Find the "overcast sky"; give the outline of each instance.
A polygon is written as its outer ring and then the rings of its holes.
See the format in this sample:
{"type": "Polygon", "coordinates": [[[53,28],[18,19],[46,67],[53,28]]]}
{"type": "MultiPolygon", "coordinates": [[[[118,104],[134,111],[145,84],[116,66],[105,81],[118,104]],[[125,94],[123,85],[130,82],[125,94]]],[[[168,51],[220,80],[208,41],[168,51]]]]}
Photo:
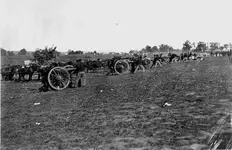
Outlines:
{"type": "Polygon", "coordinates": [[[59,51],[66,51],[70,49],[89,51],[95,50],[99,52],[127,52],[132,49],[140,49],[148,45],[153,46],[163,44],[168,44],[176,48],[182,48],[183,41],[188,40],[192,42],[204,41],[205,42],[216,41],[222,44],[232,42],[232,0],[0,0],[0,15],[1,19],[0,26],[0,47],[10,50],[18,50],[25,48],[30,51],[34,50],[37,48],[42,48],[46,45],[57,45],[59,51]]]}

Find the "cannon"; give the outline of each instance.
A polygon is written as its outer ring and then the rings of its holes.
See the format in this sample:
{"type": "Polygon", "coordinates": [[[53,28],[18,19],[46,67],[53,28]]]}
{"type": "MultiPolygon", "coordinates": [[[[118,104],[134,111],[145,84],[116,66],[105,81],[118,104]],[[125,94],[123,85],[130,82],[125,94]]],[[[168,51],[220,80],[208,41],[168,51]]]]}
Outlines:
{"type": "Polygon", "coordinates": [[[68,87],[70,83],[71,78],[71,74],[73,73],[75,69],[74,66],[70,65],[66,65],[68,66],[60,67],[55,67],[50,70],[48,74],[48,82],[51,88],[55,90],[62,90],[68,87]]]}
{"type": "Polygon", "coordinates": [[[144,58],[143,60],[143,64],[145,68],[145,69],[149,69],[151,66],[153,62],[152,61],[150,58],[144,58]]]}
{"type": "MultiPolygon", "coordinates": [[[[108,67],[112,70],[110,71],[118,75],[121,75],[129,73],[132,67],[131,64],[137,61],[137,59],[133,58],[122,58],[121,56],[118,56],[114,57],[111,61],[111,66],[114,66],[112,67],[108,67]]],[[[149,58],[145,58],[141,61],[143,61],[143,64],[145,68],[146,69],[150,68],[150,67],[152,64],[152,60],[149,58]]]]}
{"type": "Polygon", "coordinates": [[[109,68],[111,73],[119,75],[125,74],[129,72],[130,68],[130,66],[127,59],[122,59],[122,57],[120,56],[114,56],[112,59],[108,60],[108,64],[107,62],[108,68],[109,68]]]}
{"type": "Polygon", "coordinates": [[[115,73],[119,75],[128,73],[130,69],[130,66],[127,60],[122,60],[124,59],[120,60],[117,60],[114,65],[114,69],[115,73]]]}

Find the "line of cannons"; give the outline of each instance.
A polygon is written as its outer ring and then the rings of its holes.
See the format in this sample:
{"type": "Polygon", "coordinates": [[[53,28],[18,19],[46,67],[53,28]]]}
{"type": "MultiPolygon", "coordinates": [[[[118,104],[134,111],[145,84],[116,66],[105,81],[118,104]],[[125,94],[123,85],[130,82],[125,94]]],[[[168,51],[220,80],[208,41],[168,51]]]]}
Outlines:
{"type": "MultiPolygon", "coordinates": [[[[32,80],[32,76],[37,73],[39,81],[42,76],[41,80],[43,84],[44,79],[46,79],[46,83],[54,90],[62,90],[66,88],[70,85],[72,74],[78,72],[78,65],[77,67],[74,61],[70,61],[65,63],[58,62],[54,62],[50,64],[45,66],[41,66],[37,64],[30,64],[30,66],[21,66],[17,65],[9,67],[8,66],[8,70],[1,70],[2,80],[6,80],[7,77],[9,81],[10,80],[14,80],[19,81],[25,80],[24,76],[27,75],[29,76],[29,80],[32,80]],[[16,75],[19,77],[15,80],[16,75]]],[[[100,73],[99,72],[100,69],[103,75],[121,75],[131,73],[134,71],[135,67],[139,65],[138,63],[139,59],[138,57],[131,57],[125,58],[119,57],[115,57],[111,59],[102,60],[98,59],[99,60],[88,60],[84,62],[88,67],[85,68],[87,73],[91,71],[100,73]]],[[[175,54],[171,54],[169,53],[167,57],[162,57],[162,55],[154,55],[153,59],[144,57],[142,60],[142,64],[145,69],[149,69],[154,63],[158,63],[163,65],[167,64],[181,61],[196,60],[202,60],[204,56],[200,56],[195,54],[191,54],[187,55],[182,54],[179,56],[175,54]]]]}

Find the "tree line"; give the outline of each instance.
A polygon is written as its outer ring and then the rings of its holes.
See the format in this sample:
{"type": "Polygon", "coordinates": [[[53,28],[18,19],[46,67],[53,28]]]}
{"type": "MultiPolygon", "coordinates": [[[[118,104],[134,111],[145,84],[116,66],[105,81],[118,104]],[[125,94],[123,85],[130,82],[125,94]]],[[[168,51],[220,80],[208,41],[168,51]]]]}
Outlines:
{"type": "Polygon", "coordinates": [[[213,42],[207,43],[200,41],[196,44],[195,42],[191,42],[188,40],[186,40],[183,44],[183,45],[182,49],[175,49],[171,46],[166,44],[162,44],[158,46],[150,46],[148,45],[143,48],[140,50],[130,50],[129,53],[131,54],[141,52],[147,53],[164,52],[171,52],[181,50],[186,52],[187,51],[191,51],[189,50],[196,52],[205,52],[206,50],[213,51],[218,49],[220,50],[227,49],[232,49],[232,45],[231,43],[227,44],[225,44],[222,46],[221,47],[219,42],[213,42]]]}
{"type": "MultiPolygon", "coordinates": [[[[1,49],[1,56],[11,56],[18,55],[22,56],[27,54],[28,53],[26,49],[24,48],[20,50],[16,55],[14,52],[15,51],[8,51],[2,48],[1,49]]],[[[78,50],[74,51],[76,50],[73,50],[69,49],[68,51],[68,55],[69,55],[84,54],[84,51],[78,50]]],[[[93,55],[99,54],[98,52],[94,51],[93,52],[89,52],[85,53],[86,54],[95,54],[93,55]]],[[[57,56],[60,56],[60,52],[57,52],[57,56]]],[[[36,49],[36,51],[38,50],[42,50],[40,49],[36,49]]],[[[34,56],[34,53],[33,54],[34,56]]]]}
{"type": "MultiPolygon", "coordinates": [[[[188,40],[186,40],[183,44],[183,45],[182,49],[175,49],[171,46],[166,44],[162,44],[158,46],[150,46],[148,45],[143,48],[140,50],[130,50],[129,53],[130,54],[141,52],[144,53],[166,52],[170,52],[180,50],[187,51],[204,52],[207,50],[213,51],[218,49],[220,50],[227,49],[232,49],[232,45],[231,43],[221,46],[219,42],[214,42],[206,43],[201,41],[196,44],[195,42],[191,42],[188,40]]],[[[44,55],[46,55],[51,52],[54,48],[55,47],[49,47],[51,48],[46,47],[43,49],[37,49],[35,50],[37,51],[33,52],[33,56],[44,55]]],[[[2,48],[1,49],[1,56],[12,56],[16,54],[12,51],[8,51],[2,48]]],[[[68,51],[68,55],[84,54],[84,51],[78,50],[73,50],[69,49],[68,51]]],[[[17,53],[17,55],[25,55],[28,53],[26,49],[24,48],[17,53]]],[[[93,52],[89,52],[85,53],[86,54],[92,54],[96,55],[99,54],[98,52],[94,51],[93,52]]],[[[60,52],[56,51],[56,46],[54,51],[56,56],[60,56],[60,52]]],[[[121,53],[116,53],[119,54],[121,53]]]]}
{"type": "Polygon", "coordinates": [[[219,42],[211,42],[207,44],[207,43],[200,41],[196,46],[195,42],[192,43],[188,40],[184,42],[182,50],[183,49],[185,51],[187,51],[192,50],[198,52],[205,52],[207,50],[211,51],[218,50],[218,49],[221,50],[225,49],[227,50],[232,49],[232,45],[231,43],[227,44],[224,44],[222,47],[219,42]]]}
{"type": "MultiPolygon", "coordinates": [[[[12,51],[8,51],[2,48],[1,49],[1,56],[13,56],[16,54],[12,51]]],[[[26,55],[27,53],[26,49],[24,48],[20,50],[17,54],[18,55],[26,55]]]]}

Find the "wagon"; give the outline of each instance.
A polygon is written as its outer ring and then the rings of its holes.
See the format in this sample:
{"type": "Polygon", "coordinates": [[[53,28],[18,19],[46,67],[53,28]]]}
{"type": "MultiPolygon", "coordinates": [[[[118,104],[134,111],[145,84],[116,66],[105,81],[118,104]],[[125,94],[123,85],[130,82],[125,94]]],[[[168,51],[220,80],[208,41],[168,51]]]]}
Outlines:
{"type": "Polygon", "coordinates": [[[68,87],[70,83],[71,79],[71,76],[72,74],[75,70],[74,66],[70,65],[66,65],[68,66],[60,67],[55,67],[50,70],[48,74],[48,82],[51,88],[55,90],[62,90],[68,87]]]}

